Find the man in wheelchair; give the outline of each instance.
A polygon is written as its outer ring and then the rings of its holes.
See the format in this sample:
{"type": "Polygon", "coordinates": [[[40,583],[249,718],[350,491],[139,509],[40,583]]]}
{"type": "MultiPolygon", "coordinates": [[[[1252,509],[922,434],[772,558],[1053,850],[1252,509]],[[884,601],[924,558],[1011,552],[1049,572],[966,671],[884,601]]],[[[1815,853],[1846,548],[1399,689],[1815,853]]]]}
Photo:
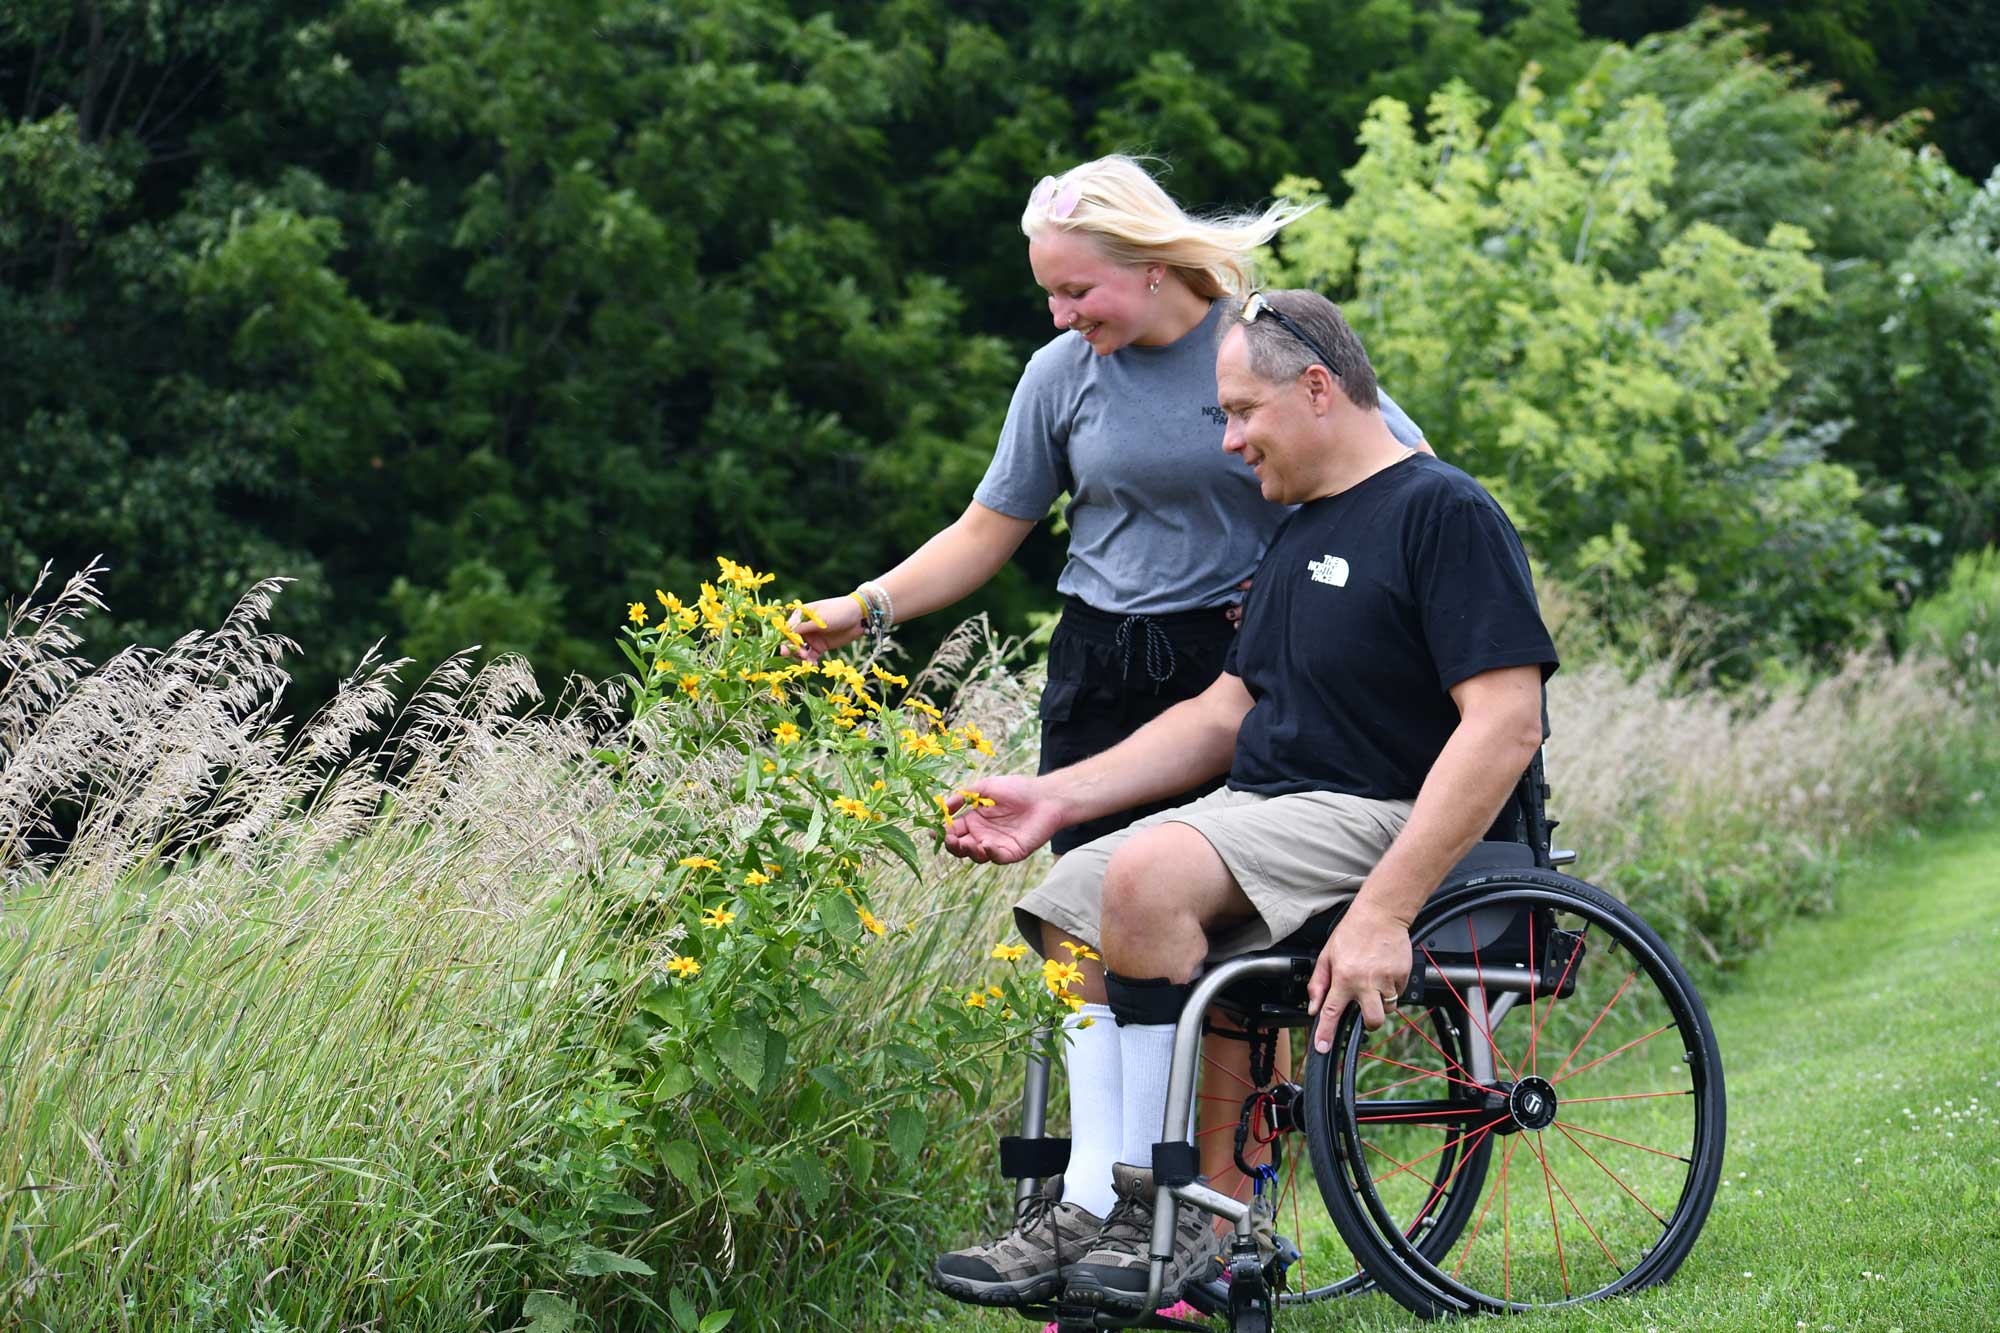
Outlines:
{"type": "MultiPolygon", "coordinates": [[[[1309,290],[1255,294],[1229,319],[1216,364],[1226,448],[1256,471],[1266,500],[1298,507],[1274,538],[1247,597],[1242,631],[1219,681],[1110,750],[1061,771],[982,782],[990,807],[959,808],[946,847],[976,861],[1019,861],[1063,827],[1229,775],[1222,790],[1076,849],[1015,907],[1023,938],[1042,955],[1081,966],[1085,1006],[1066,1043],[1073,1141],[1060,1193],[1035,1197],[1005,1237],[938,1257],[930,1281],[955,1299],[1006,1307],[1056,1299],[1131,1314],[1146,1296],[1155,1199],[1152,1150],[1162,1124],[1175,1027],[1193,982],[1206,964],[1271,947],[1325,908],[1353,899],[1318,959],[1308,990],[1316,1048],[1326,1051],[1337,1017],[1353,1002],[1372,1031],[1405,985],[1412,962],[1410,925],[1447,872],[1488,829],[1544,738],[1543,683],[1558,663],[1518,537],[1500,506],[1470,477],[1433,457],[1403,449],[1383,422],[1368,356],[1336,307],[1309,290]]],[[[1222,1244],[1205,1213],[1181,1207],[1163,1298],[1211,1270],[1222,1244]]]]}

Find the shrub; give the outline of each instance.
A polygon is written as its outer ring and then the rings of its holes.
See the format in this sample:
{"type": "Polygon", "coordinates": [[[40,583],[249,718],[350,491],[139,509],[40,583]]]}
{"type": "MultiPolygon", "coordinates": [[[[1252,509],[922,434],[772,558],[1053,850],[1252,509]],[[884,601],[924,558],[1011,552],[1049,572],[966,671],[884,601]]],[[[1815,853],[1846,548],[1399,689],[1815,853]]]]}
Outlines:
{"type": "Polygon", "coordinates": [[[2000,547],[1958,556],[1944,587],[1910,609],[1905,624],[1905,642],[1945,656],[1968,682],[1992,689],[2000,686],[2000,547]]]}

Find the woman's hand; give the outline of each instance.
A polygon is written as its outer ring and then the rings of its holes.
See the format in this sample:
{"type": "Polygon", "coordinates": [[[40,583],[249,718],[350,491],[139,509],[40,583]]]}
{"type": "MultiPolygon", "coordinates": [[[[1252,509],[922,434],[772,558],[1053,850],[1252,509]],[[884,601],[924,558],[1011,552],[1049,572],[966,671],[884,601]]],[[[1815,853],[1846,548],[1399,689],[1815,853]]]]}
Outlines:
{"type": "Polygon", "coordinates": [[[804,639],[806,646],[802,651],[787,645],[780,650],[787,656],[798,655],[810,663],[817,663],[824,654],[843,647],[857,639],[862,634],[864,619],[860,604],[852,595],[814,601],[805,607],[824,622],[824,629],[801,611],[793,611],[788,625],[804,639]]]}

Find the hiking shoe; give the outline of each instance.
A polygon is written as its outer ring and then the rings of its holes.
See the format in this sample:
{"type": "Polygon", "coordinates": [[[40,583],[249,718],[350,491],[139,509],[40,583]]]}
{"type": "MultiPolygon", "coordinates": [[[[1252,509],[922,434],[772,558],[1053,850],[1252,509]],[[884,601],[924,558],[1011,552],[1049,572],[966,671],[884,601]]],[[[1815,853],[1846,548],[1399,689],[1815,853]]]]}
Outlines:
{"type": "Polygon", "coordinates": [[[1015,1227],[995,1241],[944,1254],[935,1259],[929,1275],[931,1285],[954,1300],[982,1305],[1008,1307],[1031,1305],[1051,1300],[1061,1293],[1068,1268],[1094,1244],[1103,1221],[1078,1205],[1061,1202],[1062,1177],[1054,1177],[1046,1188],[1023,1203],[1015,1227]]]}
{"type": "MultiPolygon", "coordinates": [[[[1138,1310],[1147,1291],[1156,1193],[1152,1170],[1120,1163],[1113,1166],[1116,1203],[1106,1217],[1094,1247],[1071,1267],[1063,1302],[1131,1313],[1138,1310]]],[[[1177,1299],[1185,1282],[1210,1277],[1224,1246],[1207,1213],[1184,1203],[1176,1206],[1174,1254],[1166,1267],[1159,1298],[1165,1302],[1177,1299]]]]}

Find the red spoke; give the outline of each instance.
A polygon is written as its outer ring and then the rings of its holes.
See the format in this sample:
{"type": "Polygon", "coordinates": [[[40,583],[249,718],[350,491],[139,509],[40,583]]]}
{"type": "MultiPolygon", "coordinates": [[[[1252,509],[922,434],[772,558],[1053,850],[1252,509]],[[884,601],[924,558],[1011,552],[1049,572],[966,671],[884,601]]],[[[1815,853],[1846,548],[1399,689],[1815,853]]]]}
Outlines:
{"type": "Polygon", "coordinates": [[[1569,1064],[1615,1005],[1636,976],[1636,969],[1630,972],[1590,1026],[1580,1038],[1562,1064],[1551,1078],[1552,1083],[1560,1081],[1569,1064]]]}
{"type": "Polygon", "coordinates": [[[1661,1215],[1594,1154],[1571,1134],[1568,1127],[1556,1122],[1554,1127],[1564,1134],[1574,1147],[1581,1151],[1602,1171],[1629,1196],[1641,1205],[1664,1227],[1667,1223],[1667,1219],[1661,1215]]]}
{"type": "MultiPolygon", "coordinates": [[[[1534,1018],[1534,992],[1536,988],[1532,983],[1534,970],[1533,961],[1533,930],[1530,934],[1530,984],[1531,1024],[1530,1055],[1532,1060],[1541,1026],[1554,1011],[1554,998],[1561,992],[1567,981],[1575,962],[1581,955],[1584,943],[1583,933],[1580,932],[1561,976],[1549,996],[1550,1003],[1545,1007],[1543,1018],[1537,1023],[1534,1018]]],[[[1588,931],[1587,922],[1581,930],[1588,931]]]]}
{"type": "Polygon", "coordinates": [[[1201,1058],[1204,1063],[1220,1071],[1244,1087],[1254,1092],[1258,1090],[1255,1084],[1246,1079],[1218,1061],[1204,1053],[1201,1058]]]}
{"type": "MultiPolygon", "coordinates": [[[[1586,1128],[1580,1125],[1571,1125],[1566,1126],[1579,1132],[1675,1160],[1687,1164],[1692,1162],[1689,1157],[1623,1139],[1586,1128]]],[[[1567,1122],[1556,1122],[1558,1128],[1564,1128],[1567,1122]]]]}
{"type": "MultiPolygon", "coordinates": [[[[1485,1220],[1490,1212],[1497,1195],[1488,1195],[1486,1202],[1481,1210],[1459,1260],[1453,1271],[1454,1278],[1460,1276],[1485,1220]]],[[[1515,1139],[1510,1141],[1507,1151],[1503,1156],[1502,1177],[1504,1182],[1508,1162],[1519,1141],[1515,1139]]]]}
{"type": "Polygon", "coordinates": [[[1207,1129],[1198,1131],[1195,1137],[1200,1138],[1220,1132],[1234,1130],[1238,1126],[1232,1122],[1225,1122],[1207,1129]]]}
{"type": "MultiPolygon", "coordinates": [[[[1427,946],[1422,946],[1425,957],[1438,972],[1450,992],[1470,1018],[1472,1012],[1471,1007],[1437,963],[1427,946]]],[[[1482,1029],[1489,1046],[1507,1067],[1511,1076],[1518,1080],[1519,1075],[1500,1049],[1491,1029],[1490,1022],[1482,1029]]],[[[1480,985],[1482,997],[1482,1008],[1487,996],[1482,977],[1480,985]]],[[[1475,939],[1474,946],[1476,968],[1478,967],[1476,944],[1475,939]]],[[[1467,918],[1468,932],[1470,933],[1470,918],[1467,918]]]]}
{"type": "Polygon", "coordinates": [[[1557,1078],[1552,1082],[1560,1082],[1589,1070],[1636,1046],[1640,1045],[1658,1035],[1675,1027],[1674,1023],[1670,1021],[1654,1031],[1632,1041],[1617,1049],[1557,1078]]]}
{"type": "Polygon", "coordinates": [[[1399,1007],[1391,1011],[1405,1029],[1414,1032],[1444,1060],[1447,1065],[1468,1079],[1472,1078],[1470,1072],[1466,1070],[1437,1044],[1422,1027],[1407,1017],[1399,1007]]]}
{"type": "MultiPolygon", "coordinates": [[[[1587,1231],[1598,1244],[1612,1266],[1622,1276],[1626,1270],[1611,1251],[1585,1217],[1571,1195],[1562,1184],[1559,1178],[1550,1167],[1550,1175],[1557,1189],[1564,1194],[1565,1199],[1587,1231]]],[[[1539,1147],[1540,1134],[1537,1138],[1539,1147]]]]}
{"type": "Polygon", "coordinates": [[[1487,1132],[1507,1118],[1502,1115],[1455,1138],[1409,1163],[1402,1163],[1396,1158],[1368,1140],[1362,1140],[1363,1146],[1396,1163],[1399,1169],[1376,1179],[1378,1185],[1406,1171],[1412,1170],[1417,1166],[1475,1135],[1487,1132]]]}
{"type": "Polygon", "coordinates": [[[1469,1087],[1484,1094],[1490,1090],[1485,1085],[1466,1079],[1455,1078],[1441,1071],[1430,1071],[1384,1056],[1363,1052],[1361,1058],[1367,1058],[1403,1069],[1416,1071],[1420,1075],[1428,1077],[1439,1077],[1462,1086],[1469,1087]]]}
{"type": "Polygon", "coordinates": [[[1199,1100],[1219,1103],[1240,1109],[1241,1099],[1232,1098],[1206,1094],[1198,1094],[1199,1100]]]}
{"type": "Polygon", "coordinates": [[[1430,1196],[1404,1231],[1405,1240],[1410,1239],[1430,1209],[1465,1169],[1479,1149],[1481,1143],[1500,1122],[1496,1121],[1488,1124],[1468,1147],[1449,1177],[1434,1187],[1430,1196]]]}
{"type": "MultiPolygon", "coordinates": [[[[1486,1011],[1485,1035],[1490,1049],[1507,1067],[1511,1076],[1518,1080],[1519,1074],[1507,1060],[1493,1032],[1490,1011],[1491,994],[1484,985],[1483,968],[1476,937],[1476,931],[1473,917],[1469,914],[1465,919],[1475,965],[1475,972],[1482,998],[1482,1009],[1486,1011]]],[[[1465,1005],[1470,1016],[1470,1005],[1465,1005]]]]}
{"type": "Polygon", "coordinates": [[[1552,1177],[1539,1142],[1540,1136],[1538,1132],[1534,1151],[1543,1168],[1550,1218],[1559,1260],[1559,1266],[1566,1298],[1572,1294],[1567,1277],[1566,1257],[1562,1243],[1559,1223],[1553,1203],[1552,1177]]]}
{"type": "Polygon", "coordinates": [[[1387,1092],[1427,1078],[1448,1078],[1449,1076],[1437,1071],[1425,1071],[1409,1078],[1402,1079],[1365,1093],[1357,1093],[1355,1099],[1357,1101],[1380,1097],[1387,1092]]]}
{"type": "Polygon", "coordinates": [[[1578,1098],[1564,1098],[1562,1104],[1566,1106],[1590,1102],[1597,1102],[1665,1097],[1693,1096],[1693,1089],[1680,1089],[1655,1092],[1617,1094],[1578,1098]]]}

